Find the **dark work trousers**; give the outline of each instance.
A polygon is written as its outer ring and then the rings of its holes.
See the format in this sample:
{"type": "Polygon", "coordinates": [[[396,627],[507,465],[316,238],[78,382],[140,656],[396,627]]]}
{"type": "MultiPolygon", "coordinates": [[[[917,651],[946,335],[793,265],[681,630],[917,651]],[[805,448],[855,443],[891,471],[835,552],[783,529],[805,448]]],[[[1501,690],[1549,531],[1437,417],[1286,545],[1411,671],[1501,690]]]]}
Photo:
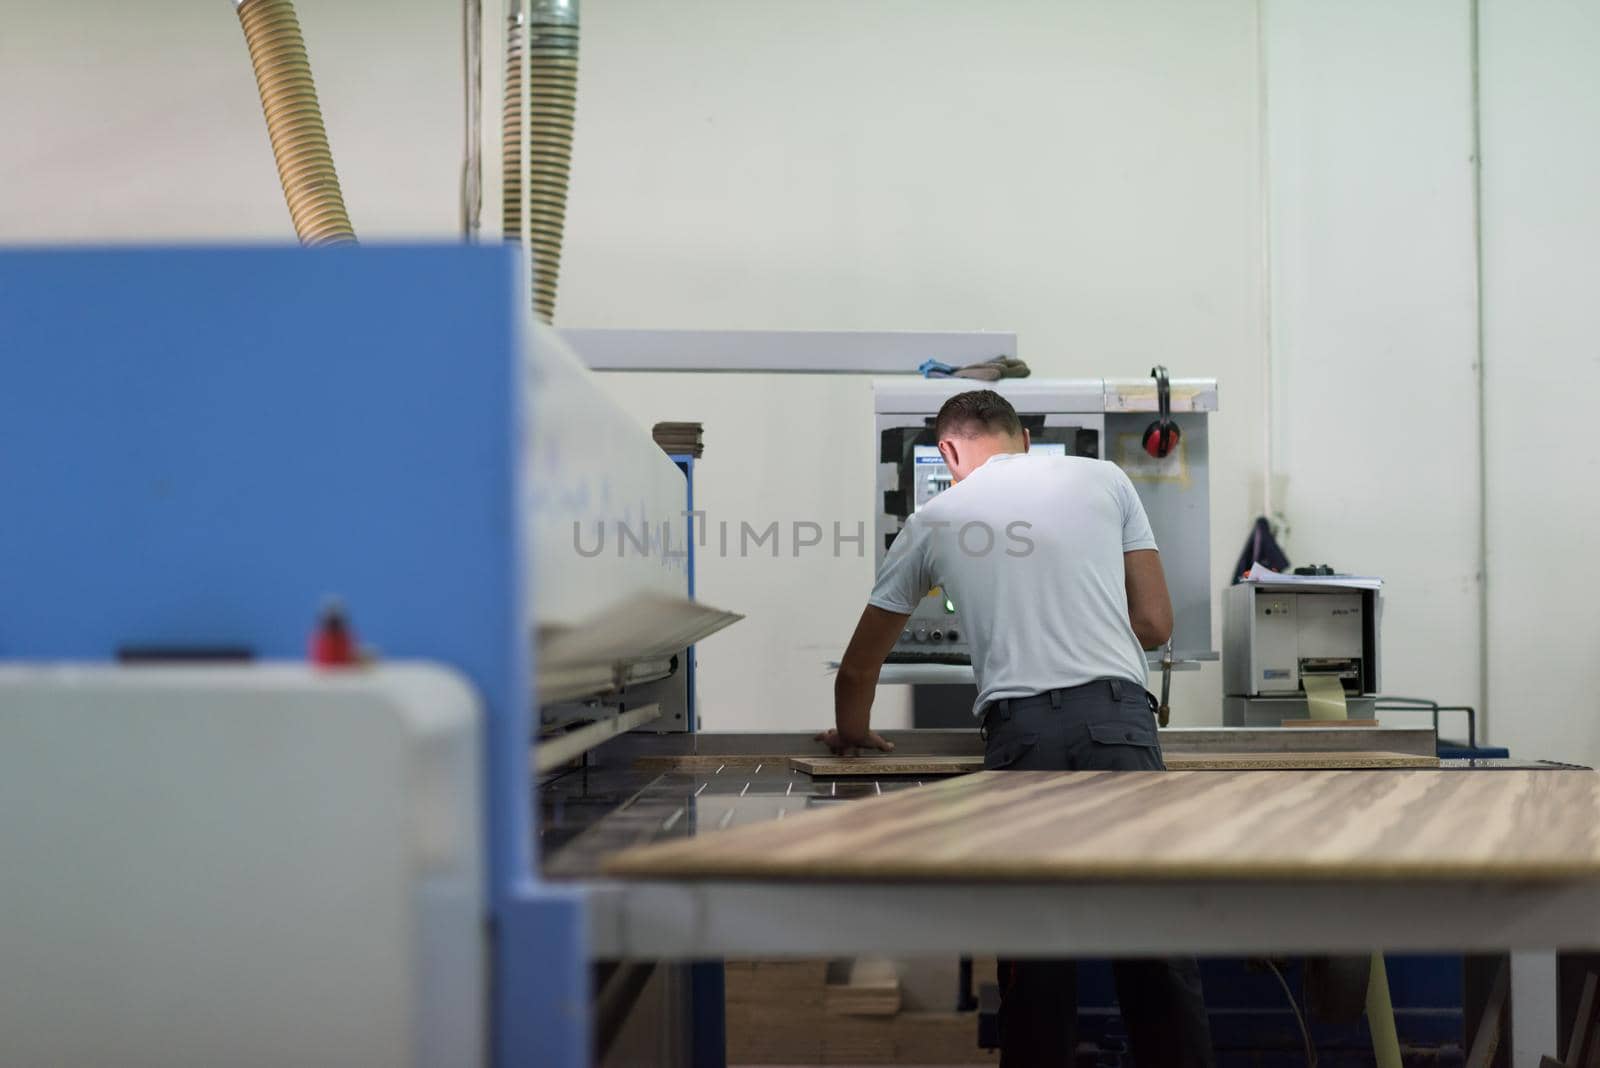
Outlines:
{"type": "MultiPolygon", "coordinates": [[[[1133,682],[1105,680],[1029,697],[990,702],[984,713],[985,768],[1013,770],[1165,770],[1156,731],[1154,698],[1133,682]]],[[[1198,969],[1194,958],[1118,960],[1112,963],[1117,997],[1137,1068],[1212,1066],[1214,1058],[1198,969]]],[[[999,960],[1001,1068],[1072,1066],[1077,1036],[1077,965],[1071,960],[999,960]]]]}

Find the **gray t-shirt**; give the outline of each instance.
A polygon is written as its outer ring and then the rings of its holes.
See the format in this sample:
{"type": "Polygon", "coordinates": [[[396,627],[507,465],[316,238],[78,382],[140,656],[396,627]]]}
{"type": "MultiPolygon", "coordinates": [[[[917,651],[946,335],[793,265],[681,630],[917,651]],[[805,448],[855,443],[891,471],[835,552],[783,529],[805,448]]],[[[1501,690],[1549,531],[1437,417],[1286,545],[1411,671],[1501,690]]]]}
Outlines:
{"type": "Polygon", "coordinates": [[[963,618],[979,692],[975,715],[991,700],[1030,695],[1107,678],[1147,684],[1147,661],[1129,621],[1123,553],[1157,547],[1146,513],[1128,476],[1111,462],[1059,455],[998,454],[913,514],[886,554],[868,603],[895,613],[909,613],[935,585],[942,587],[963,618]]]}

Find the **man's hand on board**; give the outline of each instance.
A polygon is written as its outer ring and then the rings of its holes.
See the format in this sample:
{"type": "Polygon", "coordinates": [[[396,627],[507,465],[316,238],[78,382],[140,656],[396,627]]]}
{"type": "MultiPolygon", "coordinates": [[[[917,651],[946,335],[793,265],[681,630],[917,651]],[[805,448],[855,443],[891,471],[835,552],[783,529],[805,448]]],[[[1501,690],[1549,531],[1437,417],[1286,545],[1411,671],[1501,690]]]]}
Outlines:
{"type": "Polygon", "coordinates": [[[846,738],[834,727],[815,735],[814,740],[823,743],[834,755],[855,755],[857,750],[866,749],[873,749],[885,752],[892,752],[895,745],[875,732],[867,731],[862,738],[846,738]]]}

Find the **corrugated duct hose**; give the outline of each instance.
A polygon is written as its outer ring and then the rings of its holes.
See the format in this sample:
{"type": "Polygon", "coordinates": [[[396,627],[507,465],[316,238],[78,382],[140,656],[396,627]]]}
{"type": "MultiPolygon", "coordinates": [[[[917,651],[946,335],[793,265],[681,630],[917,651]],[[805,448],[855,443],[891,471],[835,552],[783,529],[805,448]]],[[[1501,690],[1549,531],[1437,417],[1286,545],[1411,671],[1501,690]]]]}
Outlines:
{"type": "Polygon", "coordinates": [[[506,241],[520,242],[523,228],[523,205],[526,200],[532,255],[533,306],[540,319],[549,323],[554,317],[571,160],[578,73],[578,0],[518,0],[508,18],[502,151],[503,233],[506,241]],[[528,89],[527,182],[524,189],[523,64],[527,50],[528,89]]]}
{"type": "Polygon", "coordinates": [[[304,246],[354,243],[355,236],[346,210],[330,150],[300,27],[291,0],[234,0],[250,52],[274,155],[296,234],[304,246]]]}

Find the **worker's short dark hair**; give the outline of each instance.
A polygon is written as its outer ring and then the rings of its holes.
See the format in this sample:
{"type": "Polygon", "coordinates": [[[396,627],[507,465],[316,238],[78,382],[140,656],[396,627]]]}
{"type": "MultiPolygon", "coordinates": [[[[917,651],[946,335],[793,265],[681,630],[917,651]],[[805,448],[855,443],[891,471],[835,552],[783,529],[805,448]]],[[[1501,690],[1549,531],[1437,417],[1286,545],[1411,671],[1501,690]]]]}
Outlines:
{"type": "Polygon", "coordinates": [[[1022,426],[1015,409],[1003,396],[989,388],[964,392],[951,397],[942,405],[935,422],[936,437],[940,440],[950,437],[965,437],[983,434],[1003,434],[1013,437],[1021,436],[1022,426]]]}

